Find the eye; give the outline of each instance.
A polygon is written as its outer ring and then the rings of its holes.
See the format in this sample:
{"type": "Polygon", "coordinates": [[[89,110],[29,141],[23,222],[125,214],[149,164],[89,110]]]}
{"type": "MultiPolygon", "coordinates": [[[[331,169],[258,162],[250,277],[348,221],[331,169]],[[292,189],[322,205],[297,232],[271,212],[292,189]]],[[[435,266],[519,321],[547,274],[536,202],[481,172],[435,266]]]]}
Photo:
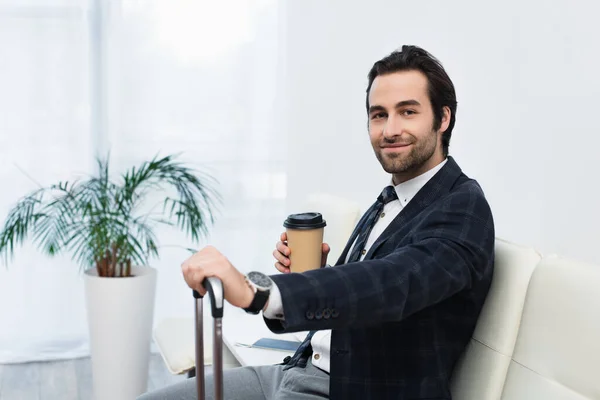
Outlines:
{"type": "Polygon", "coordinates": [[[371,115],[371,119],[374,120],[384,118],[386,117],[386,114],[383,112],[379,112],[371,115]]]}
{"type": "Polygon", "coordinates": [[[402,115],[406,116],[410,116],[416,114],[416,111],[408,109],[403,111],[402,110],[402,115]]]}

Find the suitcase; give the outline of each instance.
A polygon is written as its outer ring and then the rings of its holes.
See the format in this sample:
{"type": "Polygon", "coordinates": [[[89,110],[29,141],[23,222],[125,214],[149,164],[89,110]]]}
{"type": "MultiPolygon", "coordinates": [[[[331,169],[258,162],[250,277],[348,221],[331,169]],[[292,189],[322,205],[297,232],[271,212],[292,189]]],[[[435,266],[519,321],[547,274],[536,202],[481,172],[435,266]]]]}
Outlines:
{"type": "MultiPolygon", "coordinates": [[[[222,282],[217,277],[211,277],[204,280],[203,285],[209,294],[211,306],[211,311],[214,323],[213,332],[213,372],[215,396],[215,400],[223,400],[223,362],[222,347],[223,343],[222,336],[222,323],[224,299],[224,294],[222,282]]],[[[199,293],[195,289],[193,293],[195,300],[195,320],[196,330],[195,334],[196,366],[197,399],[201,400],[205,399],[204,349],[203,332],[203,300],[199,293]]]]}

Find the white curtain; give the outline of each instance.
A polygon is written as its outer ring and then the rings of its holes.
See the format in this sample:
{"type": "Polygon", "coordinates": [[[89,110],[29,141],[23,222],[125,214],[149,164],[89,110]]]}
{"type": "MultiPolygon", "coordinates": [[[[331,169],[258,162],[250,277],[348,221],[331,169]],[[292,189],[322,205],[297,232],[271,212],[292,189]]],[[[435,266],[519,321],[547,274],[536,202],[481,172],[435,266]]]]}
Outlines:
{"type": "MultiPolygon", "coordinates": [[[[211,243],[223,251],[243,271],[254,269],[273,272],[271,252],[283,225],[286,190],[286,133],[279,131],[282,61],[280,13],[277,1],[131,0],[110,1],[82,0],[42,1],[0,0],[0,186],[0,216],[4,219],[11,205],[31,189],[94,171],[94,156],[110,154],[115,173],[158,155],[181,153],[180,159],[215,177],[223,200],[209,239],[196,247],[211,243]]],[[[0,363],[75,357],[88,354],[87,328],[81,270],[66,255],[52,260],[40,254],[31,244],[26,244],[7,267],[0,269],[0,363]]],[[[184,248],[193,245],[175,230],[159,230],[161,258],[151,263],[159,272],[155,322],[166,316],[193,316],[192,299],[181,278],[180,264],[189,254],[184,248]]]]}

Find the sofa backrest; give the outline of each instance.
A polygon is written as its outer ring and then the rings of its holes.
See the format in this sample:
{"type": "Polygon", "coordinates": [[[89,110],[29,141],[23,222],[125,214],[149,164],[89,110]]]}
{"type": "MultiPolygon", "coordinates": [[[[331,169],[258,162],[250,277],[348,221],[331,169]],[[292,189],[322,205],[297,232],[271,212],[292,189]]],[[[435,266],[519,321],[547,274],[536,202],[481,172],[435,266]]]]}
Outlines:
{"type": "Polygon", "coordinates": [[[320,212],[323,216],[327,223],[324,233],[324,242],[328,243],[331,249],[328,258],[328,263],[332,265],[336,263],[362,214],[358,203],[352,201],[342,197],[326,193],[312,193],[307,196],[302,206],[301,212],[320,212]]]}
{"type": "Polygon", "coordinates": [[[517,341],[502,395],[502,400],[583,400],[600,399],[600,266],[556,257],[546,257],[536,268],[530,282],[517,341]]]}
{"type": "Polygon", "coordinates": [[[495,400],[500,399],[517,338],[528,286],[532,275],[541,258],[540,254],[532,248],[518,245],[497,238],[495,248],[495,263],[493,280],[472,338],[462,357],[458,362],[453,373],[451,389],[454,400],[495,400]]]}

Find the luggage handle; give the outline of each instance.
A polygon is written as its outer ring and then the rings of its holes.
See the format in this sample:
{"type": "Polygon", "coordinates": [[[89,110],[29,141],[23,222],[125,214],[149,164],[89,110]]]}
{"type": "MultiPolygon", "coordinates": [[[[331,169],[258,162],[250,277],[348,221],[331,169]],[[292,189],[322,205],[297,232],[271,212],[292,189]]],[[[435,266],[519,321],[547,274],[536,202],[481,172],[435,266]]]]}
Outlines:
{"type": "MultiPolygon", "coordinates": [[[[215,395],[216,400],[223,400],[223,374],[222,351],[222,323],[224,300],[224,291],[222,282],[219,278],[213,277],[205,279],[202,284],[209,295],[211,302],[211,312],[214,320],[213,333],[213,371],[215,395]]],[[[203,400],[205,397],[204,354],[203,327],[203,299],[198,291],[193,290],[193,295],[195,299],[196,339],[196,383],[198,400],[203,400]]]]}

